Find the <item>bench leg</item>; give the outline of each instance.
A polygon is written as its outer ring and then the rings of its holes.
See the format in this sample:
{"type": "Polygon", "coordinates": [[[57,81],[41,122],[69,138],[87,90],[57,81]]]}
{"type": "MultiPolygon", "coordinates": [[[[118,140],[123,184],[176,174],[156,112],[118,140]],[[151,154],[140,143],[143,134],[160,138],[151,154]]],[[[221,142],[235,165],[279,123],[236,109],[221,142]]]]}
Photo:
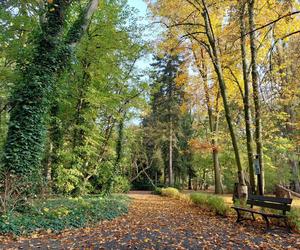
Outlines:
{"type": "Polygon", "coordinates": [[[236,223],[238,223],[242,221],[242,217],[240,211],[237,209],[234,210],[237,212],[237,218],[236,223]]]}
{"type": "Polygon", "coordinates": [[[255,221],[255,217],[253,212],[252,214],[251,212],[253,221],[255,221]]]}
{"type": "Polygon", "coordinates": [[[291,229],[288,222],[288,218],[284,218],[284,222],[286,226],[286,230],[287,228],[288,233],[291,233],[291,229]]]}
{"type": "Polygon", "coordinates": [[[242,219],[241,215],[239,210],[237,210],[237,217],[238,215],[237,220],[236,222],[239,223],[242,219]]]}
{"type": "Polygon", "coordinates": [[[262,215],[262,216],[264,219],[266,223],[266,230],[267,232],[270,231],[271,227],[270,229],[270,224],[267,216],[266,215],[262,215]]]}

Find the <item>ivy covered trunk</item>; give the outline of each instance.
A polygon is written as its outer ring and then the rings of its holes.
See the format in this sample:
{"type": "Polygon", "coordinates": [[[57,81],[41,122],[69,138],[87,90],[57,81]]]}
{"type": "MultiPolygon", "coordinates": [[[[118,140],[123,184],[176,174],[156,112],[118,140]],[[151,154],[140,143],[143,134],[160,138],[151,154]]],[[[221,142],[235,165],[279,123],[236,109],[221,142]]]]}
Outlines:
{"type": "Polygon", "coordinates": [[[14,92],[12,93],[11,100],[12,109],[9,124],[9,128],[4,156],[4,168],[5,172],[21,176],[25,176],[29,177],[38,174],[39,167],[44,149],[44,140],[46,129],[45,124],[45,120],[48,109],[48,96],[52,89],[55,79],[56,74],[66,63],[66,59],[69,53],[68,49],[64,46],[59,37],[63,27],[64,21],[64,14],[67,4],[65,1],[57,0],[47,4],[47,8],[46,21],[41,24],[41,31],[33,38],[36,45],[32,55],[27,65],[19,65],[19,69],[21,73],[20,79],[14,92]]]}
{"type": "Polygon", "coordinates": [[[119,169],[119,166],[122,159],[123,150],[122,149],[122,145],[124,137],[124,124],[126,116],[126,112],[123,113],[118,125],[118,135],[116,143],[116,152],[115,167],[114,165],[115,170],[119,169]]]}
{"type": "Polygon", "coordinates": [[[26,65],[19,65],[20,75],[20,79],[16,89],[12,94],[11,103],[13,107],[10,118],[6,145],[4,155],[4,170],[7,176],[14,175],[20,177],[25,177],[30,178],[39,175],[42,156],[44,151],[46,128],[46,119],[49,109],[50,103],[50,99],[56,79],[59,73],[65,69],[70,59],[71,53],[70,47],[74,47],[86,31],[90,20],[98,5],[100,0],[90,0],[87,6],[81,13],[68,32],[66,39],[62,37],[63,30],[65,22],[65,11],[70,5],[72,1],[66,0],[55,0],[51,1],[47,1],[46,10],[45,21],[41,23],[41,29],[34,38],[35,48],[26,65]]]}

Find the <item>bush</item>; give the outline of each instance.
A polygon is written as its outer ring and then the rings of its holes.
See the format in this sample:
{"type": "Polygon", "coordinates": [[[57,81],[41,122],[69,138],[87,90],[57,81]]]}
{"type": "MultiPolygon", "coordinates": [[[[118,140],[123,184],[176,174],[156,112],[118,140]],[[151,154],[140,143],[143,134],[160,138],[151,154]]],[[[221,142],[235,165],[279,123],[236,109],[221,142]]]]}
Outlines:
{"type": "Polygon", "coordinates": [[[216,196],[209,196],[208,199],[208,206],[213,210],[214,210],[217,215],[226,216],[229,211],[229,208],[225,203],[224,199],[220,197],[216,196]]]}
{"type": "Polygon", "coordinates": [[[247,200],[243,199],[235,199],[234,202],[235,207],[236,206],[243,207],[247,208],[248,207],[247,204],[247,200]]]}
{"type": "Polygon", "coordinates": [[[59,198],[48,200],[35,201],[22,213],[8,213],[0,216],[0,233],[2,234],[11,233],[15,235],[28,234],[37,231],[43,230],[60,231],[69,228],[77,228],[84,227],[102,220],[112,219],[123,214],[127,213],[129,200],[126,196],[117,196],[105,197],[95,196],[91,196],[83,198],[59,198]]]}
{"type": "Polygon", "coordinates": [[[290,212],[288,214],[288,219],[290,226],[298,231],[300,231],[300,208],[292,208],[290,212]]]}
{"type": "Polygon", "coordinates": [[[179,197],[180,193],[178,189],[170,187],[166,188],[162,188],[161,191],[161,195],[163,196],[172,197],[170,198],[175,198],[179,197]]]}
{"type": "Polygon", "coordinates": [[[183,194],[184,193],[180,193],[178,189],[169,187],[170,188],[156,188],[153,192],[153,194],[156,194],[168,197],[177,199],[187,203],[190,203],[191,201],[189,195],[183,194]]]}
{"type": "Polygon", "coordinates": [[[130,191],[131,187],[130,183],[126,177],[120,176],[116,176],[114,179],[112,191],[114,193],[126,193],[130,191]]]}
{"type": "Polygon", "coordinates": [[[157,195],[162,195],[162,188],[155,188],[152,192],[152,194],[157,195]]]}
{"type": "Polygon", "coordinates": [[[208,204],[208,196],[207,194],[197,193],[194,193],[190,194],[191,201],[195,204],[198,205],[202,206],[200,205],[207,206],[208,204]]]}
{"type": "Polygon", "coordinates": [[[224,200],[223,199],[223,198],[213,195],[209,195],[200,193],[192,193],[190,196],[191,200],[194,204],[206,207],[210,210],[215,212],[218,215],[226,216],[227,215],[229,211],[229,207],[226,205],[224,200]]]}
{"type": "Polygon", "coordinates": [[[191,200],[189,195],[187,194],[185,194],[179,193],[179,196],[176,198],[182,201],[187,203],[191,203],[191,200]]]}

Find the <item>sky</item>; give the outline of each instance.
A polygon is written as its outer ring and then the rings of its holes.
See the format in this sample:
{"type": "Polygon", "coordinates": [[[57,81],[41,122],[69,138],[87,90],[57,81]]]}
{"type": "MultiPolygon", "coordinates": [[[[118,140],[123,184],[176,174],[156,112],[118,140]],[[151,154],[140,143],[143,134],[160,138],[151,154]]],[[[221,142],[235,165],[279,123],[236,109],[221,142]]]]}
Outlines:
{"type": "MultiPolygon", "coordinates": [[[[130,6],[136,8],[138,11],[137,16],[141,17],[140,21],[141,21],[142,24],[147,26],[148,28],[144,31],[143,38],[149,42],[150,40],[155,39],[156,34],[153,33],[151,27],[150,29],[149,25],[151,21],[147,17],[147,6],[144,0],[128,0],[129,7],[130,6]]],[[[147,54],[149,55],[145,55],[144,57],[137,61],[137,65],[140,69],[144,70],[148,68],[151,62],[151,58],[152,58],[151,54],[147,54]]]]}
{"type": "Polygon", "coordinates": [[[128,4],[133,7],[137,8],[139,11],[141,16],[146,16],[147,8],[147,7],[146,3],[142,0],[128,0],[128,4]]]}
{"type": "MultiPolygon", "coordinates": [[[[144,0],[128,0],[129,7],[130,6],[135,8],[139,11],[138,16],[145,18],[143,21],[146,25],[150,23],[148,19],[146,18],[147,12],[147,6],[144,0]]],[[[137,61],[137,66],[140,70],[144,70],[148,68],[151,60],[150,58],[152,58],[149,55],[148,57],[144,57],[137,61]]],[[[134,116],[129,122],[128,120],[128,124],[135,125],[139,125],[141,122],[141,120],[139,116],[139,110],[131,110],[134,111],[136,114],[135,118],[134,116]]]]}

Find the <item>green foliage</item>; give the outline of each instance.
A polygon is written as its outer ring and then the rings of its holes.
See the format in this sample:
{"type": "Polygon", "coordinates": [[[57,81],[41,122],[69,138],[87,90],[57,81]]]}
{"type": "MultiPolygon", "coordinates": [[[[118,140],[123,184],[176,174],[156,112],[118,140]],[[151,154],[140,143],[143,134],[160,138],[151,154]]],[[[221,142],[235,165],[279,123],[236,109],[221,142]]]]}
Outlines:
{"type": "MultiPolygon", "coordinates": [[[[136,75],[135,63],[143,49],[143,41],[137,37],[138,32],[138,25],[134,25],[134,17],[123,1],[102,2],[99,11],[95,12],[88,33],[84,35],[76,48],[76,59],[70,70],[61,78],[56,91],[58,95],[52,98],[57,105],[57,112],[53,112],[51,119],[63,125],[58,129],[63,138],[56,138],[50,134],[48,142],[49,148],[51,144],[57,145],[55,152],[58,161],[52,163],[53,167],[54,185],[58,191],[67,194],[78,194],[106,192],[127,192],[130,188],[128,183],[125,179],[117,178],[113,181],[113,177],[120,175],[126,176],[126,171],[130,162],[126,152],[130,150],[130,143],[127,144],[127,129],[120,126],[119,140],[116,127],[129,119],[131,114],[128,108],[139,104],[140,79],[136,75]],[[57,141],[63,141],[60,145],[57,141]],[[111,187],[115,183],[116,187],[111,187]],[[98,23],[102,24],[100,28],[98,23]]],[[[78,36],[77,29],[70,31],[68,35],[78,36]]],[[[55,124],[51,124],[50,131],[55,131],[55,124]]]]}
{"type": "Polygon", "coordinates": [[[126,177],[120,176],[116,176],[114,179],[112,188],[112,192],[115,193],[125,193],[129,192],[131,187],[130,183],[126,177]]]}
{"type": "Polygon", "coordinates": [[[56,169],[57,173],[56,171],[57,176],[55,184],[59,192],[66,194],[68,194],[75,190],[77,188],[76,187],[80,186],[81,180],[83,175],[82,174],[78,169],[67,169],[62,166],[64,165],[61,165],[56,169]]]}
{"type": "Polygon", "coordinates": [[[47,113],[49,105],[49,93],[51,93],[56,78],[56,74],[64,68],[67,64],[70,53],[69,49],[62,41],[59,35],[63,27],[63,20],[57,17],[63,16],[64,8],[57,8],[53,11],[47,12],[47,21],[42,24],[42,29],[35,33],[33,39],[35,46],[32,50],[32,54],[30,55],[26,64],[19,64],[18,69],[20,76],[11,97],[11,102],[14,107],[10,115],[10,119],[6,145],[4,155],[4,165],[5,171],[12,172],[13,174],[38,176],[39,172],[39,168],[43,153],[46,130],[45,123],[45,116],[47,113]]]}
{"type": "Polygon", "coordinates": [[[235,199],[234,202],[235,207],[236,206],[243,207],[247,207],[247,201],[244,199],[235,199]]]}
{"type": "Polygon", "coordinates": [[[162,195],[162,188],[155,188],[152,192],[152,194],[157,195],[162,195]]]}
{"type": "MultiPolygon", "coordinates": [[[[184,177],[194,175],[191,162],[192,157],[188,142],[192,138],[194,131],[192,127],[192,117],[186,109],[182,108],[185,100],[185,89],[184,83],[179,79],[184,78],[183,69],[183,55],[168,54],[167,51],[164,55],[155,55],[152,65],[151,63],[152,68],[150,74],[151,79],[150,90],[150,99],[149,108],[151,109],[143,119],[143,129],[145,132],[143,135],[143,149],[149,160],[153,160],[152,169],[148,171],[148,175],[153,179],[161,178],[164,175],[168,175],[162,178],[164,182],[168,181],[169,186],[174,186],[182,189],[182,185],[178,183],[171,183],[175,179],[174,176],[180,176],[184,177]],[[170,147],[171,142],[170,138],[172,138],[172,145],[171,149],[172,153],[172,176],[169,176],[169,163],[170,147]]],[[[140,162],[145,157],[140,157],[140,162]]]]}
{"type": "Polygon", "coordinates": [[[161,195],[163,196],[172,197],[170,198],[175,198],[179,197],[180,193],[178,189],[170,187],[166,188],[162,188],[161,191],[161,195]]]}
{"type": "Polygon", "coordinates": [[[288,214],[288,218],[290,226],[294,228],[299,231],[300,231],[300,208],[292,208],[290,212],[288,214]]]}
{"type": "Polygon", "coordinates": [[[153,192],[154,194],[158,194],[163,196],[173,198],[181,201],[186,203],[190,203],[191,200],[190,199],[189,195],[181,193],[180,192],[178,189],[171,187],[167,187],[169,188],[162,188],[160,189],[156,188],[153,192]]]}
{"type": "Polygon", "coordinates": [[[38,17],[32,14],[30,10],[34,9],[39,13],[39,4],[36,2],[28,2],[25,4],[18,1],[10,1],[5,4],[1,3],[0,12],[1,19],[0,28],[0,102],[0,157],[2,160],[3,154],[2,150],[5,143],[8,128],[9,112],[11,105],[9,105],[9,100],[11,92],[19,78],[20,72],[15,70],[17,65],[24,64],[27,62],[33,48],[32,41],[29,41],[32,36],[32,31],[36,29],[38,22],[38,17]],[[16,11],[11,11],[13,9],[16,11]]]}
{"type": "Polygon", "coordinates": [[[192,193],[191,192],[190,197],[193,203],[197,204],[198,205],[207,205],[208,197],[208,195],[207,194],[199,193],[192,193]]]}
{"type": "Polygon", "coordinates": [[[266,147],[264,160],[265,162],[265,186],[266,192],[272,193],[274,190],[274,186],[279,183],[285,184],[289,184],[292,179],[290,168],[291,168],[290,161],[293,155],[291,142],[286,138],[277,137],[273,136],[271,141],[266,141],[266,147]]]}
{"type": "Polygon", "coordinates": [[[123,214],[127,213],[129,199],[124,196],[113,196],[109,197],[93,196],[88,197],[78,198],[58,198],[46,200],[35,201],[31,204],[23,209],[22,213],[16,213],[18,212],[3,214],[0,218],[0,233],[4,234],[8,233],[12,233],[16,235],[27,234],[41,230],[49,230],[57,232],[69,228],[78,228],[87,226],[98,222],[102,220],[112,219],[123,214]]]}
{"type": "Polygon", "coordinates": [[[211,195],[200,193],[192,193],[190,196],[192,202],[198,205],[206,207],[212,211],[214,211],[217,215],[226,216],[230,210],[228,205],[226,205],[224,200],[222,197],[214,196],[216,195],[211,195]]]}
{"type": "Polygon", "coordinates": [[[233,192],[234,188],[234,184],[236,181],[236,171],[234,167],[235,163],[234,156],[233,152],[229,151],[227,151],[220,154],[220,162],[223,167],[224,178],[223,183],[226,188],[227,192],[233,192]]]}
{"type": "Polygon", "coordinates": [[[229,211],[229,207],[225,204],[225,200],[224,202],[223,198],[216,196],[211,196],[209,197],[208,198],[207,203],[210,208],[214,210],[217,215],[225,216],[227,215],[229,211]]]}

